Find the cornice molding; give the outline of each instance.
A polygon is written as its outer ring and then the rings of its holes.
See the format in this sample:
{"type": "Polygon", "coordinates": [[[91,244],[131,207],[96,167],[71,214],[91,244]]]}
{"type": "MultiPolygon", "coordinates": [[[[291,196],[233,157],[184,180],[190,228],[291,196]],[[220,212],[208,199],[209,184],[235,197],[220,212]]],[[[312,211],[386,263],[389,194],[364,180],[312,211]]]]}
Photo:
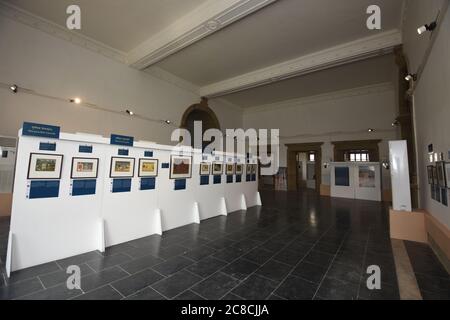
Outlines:
{"type": "Polygon", "coordinates": [[[6,17],[56,37],[67,41],[71,43],[97,53],[122,63],[127,63],[126,55],[125,53],[110,47],[100,42],[76,32],[70,30],[50,21],[10,4],[0,1],[0,14],[6,17]]]}
{"type": "Polygon", "coordinates": [[[200,95],[207,97],[214,97],[255,87],[306,74],[373,57],[383,55],[392,52],[394,48],[402,43],[402,35],[400,31],[396,29],[372,36],[360,39],[290,60],[235,77],[205,86],[200,88],[200,95]]]}
{"type": "Polygon", "coordinates": [[[377,93],[381,93],[389,91],[394,91],[395,89],[393,84],[389,82],[384,83],[361,87],[354,88],[346,90],[341,90],[323,94],[295,99],[274,103],[253,107],[248,108],[244,108],[244,115],[264,112],[276,110],[276,111],[280,111],[284,109],[297,108],[306,105],[321,102],[333,100],[337,100],[351,97],[367,95],[377,93]]]}
{"type": "Polygon", "coordinates": [[[165,70],[155,66],[152,66],[144,70],[142,70],[143,72],[161,80],[167,82],[187,91],[191,92],[197,95],[199,95],[199,87],[194,84],[176,76],[173,74],[165,70]]]}
{"type": "Polygon", "coordinates": [[[210,0],[175,22],[154,36],[145,41],[136,48],[130,51],[128,55],[128,60],[130,65],[138,69],[143,69],[190,45],[236,21],[272,3],[277,0],[210,0]]]}

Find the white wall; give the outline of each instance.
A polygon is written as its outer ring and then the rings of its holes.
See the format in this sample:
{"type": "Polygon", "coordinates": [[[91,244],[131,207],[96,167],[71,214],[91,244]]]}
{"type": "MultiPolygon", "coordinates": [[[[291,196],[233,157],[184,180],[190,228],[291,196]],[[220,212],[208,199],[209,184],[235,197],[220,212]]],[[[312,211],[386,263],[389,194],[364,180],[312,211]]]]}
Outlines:
{"type": "MultiPolygon", "coordinates": [[[[418,83],[414,96],[414,112],[418,159],[420,205],[450,229],[450,209],[431,199],[431,193],[427,178],[427,165],[430,165],[428,158],[428,145],[433,143],[435,152],[443,152],[447,162],[449,161],[448,154],[450,147],[450,129],[449,125],[450,113],[450,16],[448,9],[442,22],[441,28],[421,78],[418,83]]],[[[429,43],[429,33],[419,37],[414,30],[420,25],[434,20],[440,5],[444,1],[427,1],[426,4],[419,0],[408,1],[408,7],[404,32],[405,52],[410,62],[410,71],[415,72],[423,57],[424,49],[429,43]]]]}
{"type": "MultiPolygon", "coordinates": [[[[137,70],[68,42],[4,17],[0,15],[0,82],[17,85],[48,95],[67,99],[79,96],[85,101],[116,111],[123,111],[128,108],[139,114],[152,119],[171,120],[175,126],[179,125],[183,112],[191,105],[200,101],[200,97],[195,93],[137,70]]],[[[170,134],[174,127],[163,124],[91,109],[60,101],[24,94],[13,95],[9,90],[0,88],[0,135],[15,136],[24,121],[31,121],[59,125],[67,132],[85,132],[101,134],[107,136],[112,132],[161,143],[170,143],[170,134]]],[[[225,104],[219,100],[215,100],[211,105],[223,127],[239,127],[243,121],[240,111],[225,104]]]]}
{"type": "MultiPolygon", "coordinates": [[[[396,139],[396,132],[391,125],[397,114],[397,97],[394,87],[388,83],[374,86],[349,90],[282,103],[278,105],[263,106],[249,109],[244,113],[244,128],[269,128],[280,129],[280,166],[287,167],[287,157],[285,144],[312,142],[324,142],[322,149],[322,162],[329,162],[333,160],[333,150],[332,141],[379,139],[383,140],[380,144],[380,160],[388,160],[388,140],[396,139]],[[367,132],[367,128],[373,128],[377,130],[371,134],[367,132]]],[[[322,184],[330,185],[330,170],[322,168],[322,184]]],[[[383,170],[383,189],[390,189],[389,171],[383,170]]]]}

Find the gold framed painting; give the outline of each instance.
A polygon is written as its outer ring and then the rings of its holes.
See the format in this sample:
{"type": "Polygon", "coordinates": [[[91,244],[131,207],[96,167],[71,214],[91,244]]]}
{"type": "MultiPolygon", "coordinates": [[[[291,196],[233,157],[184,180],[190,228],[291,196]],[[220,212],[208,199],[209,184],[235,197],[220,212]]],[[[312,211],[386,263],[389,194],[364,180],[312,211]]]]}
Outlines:
{"type": "Polygon", "coordinates": [[[252,164],[246,164],[246,173],[247,175],[251,175],[252,173],[252,164]]]}
{"type": "Polygon", "coordinates": [[[226,175],[234,175],[235,171],[235,164],[233,164],[227,163],[226,166],[226,175]]]}
{"type": "Polygon", "coordinates": [[[222,175],[223,173],[223,163],[219,162],[214,162],[213,165],[213,175],[222,175]]]}
{"type": "Polygon", "coordinates": [[[112,157],[111,160],[110,177],[113,178],[132,178],[134,175],[135,158],[114,157],[112,157]]]}
{"type": "Polygon", "coordinates": [[[28,171],[27,179],[31,180],[36,179],[56,180],[61,179],[62,167],[63,159],[64,155],[52,154],[31,153],[30,155],[28,171]]]}
{"type": "Polygon", "coordinates": [[[211,164],[206,162],[202,162],[201,164],[200,162],[200,170],[199,174],[202,176],[210,175],[211,169],[211,164]]]}
{"type": "Polygon", "coordinates": [[[236,164],[236,175],[242,175],[243,173],[243,164],[236,164]]]}
{"type": "Polygon", "coordinates": [[[171,155],[170,175],[170,179],[182,179],[191,178],[192,170],[192,157],[190,156],[179,156],[171,155]]]}
{"type": "Polygon", "coordinates": [[[156,177],[158,174],[158,160],[156,159],[150,159],[143,158],[139,159],[139,165],[138,176],[141,177],[156,177]]]}
{"type": "Polygon", "coordinates": [[[87,158],[73,157],[72,160],[71,179],[96,179],[98,176],[98,172],[99,158],[87,158]]]}

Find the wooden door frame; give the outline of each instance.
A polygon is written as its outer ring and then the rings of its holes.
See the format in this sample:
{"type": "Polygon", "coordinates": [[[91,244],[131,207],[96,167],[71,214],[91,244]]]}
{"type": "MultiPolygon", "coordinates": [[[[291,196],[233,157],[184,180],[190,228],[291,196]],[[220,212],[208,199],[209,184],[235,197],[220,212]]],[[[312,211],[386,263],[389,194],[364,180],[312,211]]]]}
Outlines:
{"type": "Polygon", "coordinates": [[[322,148],[323,142],[315,142],[311,143],[307,143],[285,144],[287,148],[287,177],[288,191],[298,191],[297,182],[297,154],[301,152],[308,152],[315,151],[315,158],[316,166],[315,164],[316,188],[316,192],[320,193],[322,180],[322,148]]]}

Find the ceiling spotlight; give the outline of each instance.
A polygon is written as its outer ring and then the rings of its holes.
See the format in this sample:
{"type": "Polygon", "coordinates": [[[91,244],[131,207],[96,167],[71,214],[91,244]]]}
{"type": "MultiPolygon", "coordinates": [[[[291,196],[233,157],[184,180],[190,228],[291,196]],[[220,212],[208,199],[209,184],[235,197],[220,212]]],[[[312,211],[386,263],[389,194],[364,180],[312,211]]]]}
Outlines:
{"type": "Polygon", "coordinates": [[[171,124],[171,122],[172,121],[168,120],[163,121],[167,124],[171,124]]]}
{"type": "Polygon", "coordinates": [[[11,85],[10,88],[10,89],[13,93],[17,93],[18,91],[18,86],[14,84],[15,85],[11,85]]]}
{"type": "Polygon", "coordinates": [[[130,115],[131,116],[135,115],[134,114],[134,112],[130,110],[126,110],[126,113],[130,115]]]}
{"type": "Polygon", "coordinates": [[[368,132],[371,132],[369,133],[376,131],[372,128],[370,128],[369,127],[368,132]]]}
{"type": "Polygon", "coordinates": [[[81,104],[82,100],[81,99],[77,97],[77,98],[72,99],[68,100],[72,103],[79,104],[81,104]]]}
{"type": "Polygon", "coordinates": [[[417,79],[417,74],[408,74],[405,78],[406,82],[407,80],[408,82],[413,80],[414,81],[418,80],[417,79]]]}
{"type": "Polygon", "coordinates": [[[417,29],[418,34],[421,35],[426,32],[428,31],[431,32],[435,30],[437,26],[437,25],[436,21],[433,22],[429,24],[426,24],[422,26],[417,29]]]}
{"type": "Polygon", "coordinates": [[[392,127],[396,127],[400,124],[398,120],[396,120],[392,123],[392,127]]]}

